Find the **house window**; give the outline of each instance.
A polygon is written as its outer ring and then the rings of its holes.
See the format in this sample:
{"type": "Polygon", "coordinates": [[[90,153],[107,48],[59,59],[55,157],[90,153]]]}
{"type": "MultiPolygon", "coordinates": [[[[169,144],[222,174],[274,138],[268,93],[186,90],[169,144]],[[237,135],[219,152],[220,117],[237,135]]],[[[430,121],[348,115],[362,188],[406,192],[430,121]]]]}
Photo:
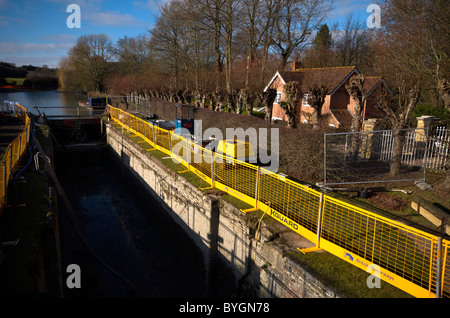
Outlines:
{"type": "Polygon", "coordinates": [[[302,104],[304,106],[310,106],[309,103],[310,94],[306,93],[303,95],[302,104]]]}
{"type": "Polygon", "coordinates": [[[282,99],[282,92],[278,92],[277,90],[277,93],[274,103],[280,104],[280,103],[282,99]]]}

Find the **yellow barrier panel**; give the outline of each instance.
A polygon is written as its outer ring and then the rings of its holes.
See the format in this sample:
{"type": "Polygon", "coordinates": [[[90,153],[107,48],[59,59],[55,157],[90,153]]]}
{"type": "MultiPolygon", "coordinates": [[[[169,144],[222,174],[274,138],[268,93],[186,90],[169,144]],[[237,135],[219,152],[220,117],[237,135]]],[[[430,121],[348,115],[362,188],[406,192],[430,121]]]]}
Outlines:
{"type": "Polygon", "coordinates": [[[14,110],[15,116],[19,117],[23,121],[25,125],[23,130],[9,145],[6,151],[0,164],[0,213],[7,202],[7,195],[8,185],[12,176],[12,171],[17,165],[26,149],[28,145],[28,140],[30,133],[30,119],[27,115],[27,110],[19,104],[14,104],[14,110]]]}
{"type": "Polygon", "coordinates": [[[374,275],[416,297],[443,297],[450,297],[450,265],[448,261],[450,242],[436,236],[328,196],[260,167],[214,153],[180,136],[175,137],[172,131],[162,129],[119,109],[109,106],[110,118],[134,134],[138,135],[155,148],[174,157],[190,171],[194,172],[213,187],[226,192],[255,208],[249,210],[262,210],[278,221],[317,245],[315,249],[321,248],[365,271],[371,270],[374,275]],[[438,241],[442,242],[440,251],[438,241]]]}

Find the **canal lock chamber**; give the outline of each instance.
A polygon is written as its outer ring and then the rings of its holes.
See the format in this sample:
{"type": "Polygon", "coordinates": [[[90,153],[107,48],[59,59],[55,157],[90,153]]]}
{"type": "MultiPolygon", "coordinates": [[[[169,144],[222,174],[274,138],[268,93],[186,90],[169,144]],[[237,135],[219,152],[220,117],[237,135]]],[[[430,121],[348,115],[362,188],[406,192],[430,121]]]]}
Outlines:
{"type": "MultiPolygon", "coordinates": [[[[97,128],[88,127],[95,135],[84,135],[88,137],[81,143],[68,139],[58,140],[58,129],[52,129],[55,135],[53,139],[53,159],[56,176],[69,203],[69,208],[64,200],[58,199],[59,226],[64,292],[64,297],[107,297],[184,298],[213,297],[219,295],[235,295],[236,291],[229,288],[224,294],[223,288],[218,280],[223,277],[225,269],[214,262],[214,267],[209,266],[209,262],[192,239],[168,213],[166,209],[123,163],[121,158],[105,143],[104,130],[97,126],[97,128]],[[69,288],[70,281],[77,279],[65,270],[74,264],[79,267],[80,275],[80,287],[69,288]],[[220,276],[212,271],[221,271],[220,276]]],[[[74,136],[66,131],[62,136],[74,136]]]]}

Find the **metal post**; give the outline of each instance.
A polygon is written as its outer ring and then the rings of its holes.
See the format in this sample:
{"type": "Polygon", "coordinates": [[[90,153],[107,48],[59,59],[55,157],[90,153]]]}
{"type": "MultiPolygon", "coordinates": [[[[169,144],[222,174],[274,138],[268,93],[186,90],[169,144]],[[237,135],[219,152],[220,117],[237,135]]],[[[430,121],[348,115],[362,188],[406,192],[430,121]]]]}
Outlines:
{"type": "Polygon", "coordinates": [[[428,132],[428,127],[426,127],[424,128],[425,138],[425,151],[423,163],[423,167],[424,173],[423,180],[425,183],[426,179],[426,171],[428,163],[428,154],[427,150],[428,138],[429,140],[428,136],[429,130],[428,132]]]}
{"type": "Polygon", "coordinates": [[[172,158],[172,135],[170,131],[168,132],[169,136],[169,147],[170,155],[172,158]]]}
{"type": "Polygon", "coordinates": [[[187,157],[188,170],[190,170],[191,160],[191,155],[190,146],[188,142],[188,140],[189,139],[185,138],[186,143],[186,147],[187,157]]]}
{"type": "Polygon", "coordinates": [[[12,164],[13,158],[12,159],[13,155],[13,148],[11,145],[10,150],[10,174],[12,174],[12,170],[13,162],[12,164]]]}
{"type": "Polygon", "coordinates": [[[22,133],[19,133],[19,144],[17,157],[18,159],[19,160],[21,152],[22,142],[22,133]]]}
{"type": "Polygon", "coordinates": [[[154,147],[156,147],[156,139],[155,132],[155,128],[153,127],[155,127],[152,123],[152,129],[153,139],[154,147]]]}
{"type": "Polygon", "coordinates": [[[215,164],[214,166],[215,159],[215,155],[216,154],[212,153],[211,169],[211,186],[214,187],[214,170],[215,164]]]}
{"type": "Polygon", "coordinates": [[[324,134],[324,185],[326,185],[326,134],[324,134]]]}
{"type": "Polygon", "coordinates": [[[260,171],[260,166],[258,166],[257,169],[256,179],[255,192],[255,203],[254,207],[256,208],[257,206],[259,190],[260,171]]]}
{"type": "Polygon", "coordinates": [[[6,203],[7,197],[7,172],[6,161],[4,161],[4,181],[3,179],[4,183],[4,200],[6,203]]]}
{"type": "Polygon", "coordinates": [[[442,237],[438,237],[437,253],[436,272],[436,298],[440,298],[441,296],[441,287],[442,267],[442,237]]]}
{"type": "Polygon", "coordinates": [[[319,209],[318,217],[317,230],[317,247],[320,247],[320,237],[322,220],[323,208],[323,193],[320,194],[319,209]]]}

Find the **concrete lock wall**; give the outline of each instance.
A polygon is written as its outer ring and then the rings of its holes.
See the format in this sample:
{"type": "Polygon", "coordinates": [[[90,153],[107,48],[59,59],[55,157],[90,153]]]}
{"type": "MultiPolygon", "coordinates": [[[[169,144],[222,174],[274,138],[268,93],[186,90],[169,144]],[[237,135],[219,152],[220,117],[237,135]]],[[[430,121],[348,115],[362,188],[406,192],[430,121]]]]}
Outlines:
{"type": "Polygon", "coordinates": [[[255,245],[255,221],[219,196],[204,193],[185,179],[183,175],[169,169],[143,149],[138,144],[126,137],[119,130],[106,123],[107,142],[123,163],[131,172],[149,191],[178,225],[185,231],[198,249],[203,258],[200,262],[204,267],[204,284],[202,293],[206,296],[224,297],[229,296],[266,298],[271,297],[338,297],[337,293],[323,284],[293,260],[285,256],[284,248],[272,240],[273,234],[268,227],[261,225],[260,236],[255,245]]]}

